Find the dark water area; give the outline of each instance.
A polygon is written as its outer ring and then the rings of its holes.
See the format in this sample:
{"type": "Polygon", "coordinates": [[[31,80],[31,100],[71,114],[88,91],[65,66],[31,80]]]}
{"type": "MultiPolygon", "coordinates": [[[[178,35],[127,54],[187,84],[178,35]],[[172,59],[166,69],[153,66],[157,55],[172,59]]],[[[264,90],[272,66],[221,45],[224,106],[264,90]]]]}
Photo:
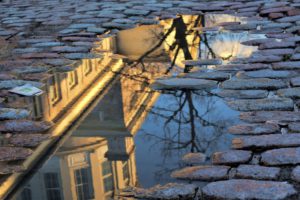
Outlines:
{"type": "Polygon", "coordinates": [[[13,198],[19,200],[59,200],[118,199],[115,195],[118,190],[130,186],[150,187],[159,184],[178,181],[170,177],[170,173],[174,170],[184,166],[181,160],[182,156],[190,152],[202,152],[209,158],[212,153],[230,148],[232,136],[225,131],[227,127],[239,122],[238,112],[231,110],[221,98],[210,92],[189,89],[158,91],[151,89],[150,84],[157,78],[200,70],[211,71],[219,66],[213,65],[201,67],[184,65],[183,60],[216,59],[221,59],[224,65],[239,58],[249,57],[257,48],[241,45],[241,42],[252,39],[262,38],[262,35],[250,34],[246,32],[234,33],[209,28],[220,23],[229,22],[237,22],[246,23],[244,19],[228,15],[208,15],[206,16],[181,16],[175,19],[165,20],[158,25],[144,25],[135,29],[118,32],[117,36],[104,38],[95,48],[94,52],[101,52],[110,53],[114,56],[125,56],[128,64],[121,72],[116,73],[114,82],[107,87],[91,111],[83,120],[78,123],[78,127],[71,134],[66,136],[63,143],[59,147],[40,168],[33,173],[17,190],[13,198]]]}

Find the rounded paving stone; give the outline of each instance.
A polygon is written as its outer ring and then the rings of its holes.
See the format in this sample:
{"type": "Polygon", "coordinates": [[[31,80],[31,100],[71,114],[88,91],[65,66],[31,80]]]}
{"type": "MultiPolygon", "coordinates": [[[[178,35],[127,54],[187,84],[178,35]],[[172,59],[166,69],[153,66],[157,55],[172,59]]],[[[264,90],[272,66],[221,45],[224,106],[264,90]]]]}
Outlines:
{"type": "Polygon", "coordinates": [[[274,180],[278,178],[280,174],[280,168],[274,167],[267,167],[256,165],[240,165],[237,169],[236,175],[235,175],[237,178],[263,180],[274,180]]]}
{"type": "Polygon", "coordinates": [[[8,139],[8,143],[15,146],[22,147],[35,147],[37,146],[44,141],[50,138],[50,134],[14,134],[9,137],[8,139]]]}
{"type": "Polygon", "coordinates": [[[249,122],[254,123],[265,122],[270,120],[274,121],[283,122],[293,122],[300,121],[300,112],[281,111],[259,111],[255,112],[245,112],[240,114],[240,119],[249,122]]]}
{"type": "Polygon", "coordinates": [[[300,166],[298,166],[294,168],[291,174],[292,181],[293,180],[297,182],[300,182],[300,166]]]}
{"type": "Polygon", "coordinates": [[[297,193],[293,186],[286,182],[262,181],[242,179],[234,179],[236,180],[220,181],[211,183],[206,186],[202,189],[203,195],[206,200],[248,200],[252,199],[267,200],[281,200],[289,198],[297,193]]]}
{"type": "Polygon", "coordinates": [[[235,150],[228,150],[230,151],[222,152],[217,152],[213,154],[212,159],[212,163],[215,164],[219,165],[220,164],[228,164],[226,165],[235,164],[244,163],[248,162],[251,158],[252,157],[252,153],[251,151],[235,150]]]}
{"type": "Polygon", "coordinates": [[[27,158],[28,157],[32,154],[32,150],[27,148],[17,147],[0,147],[0,161],[7,161],[22,160],[27,158]]]}
{"type": "Polygon", "coordinates": [[[171,199],[190,199],[194,197],[197,190],[197,186],[193,184],[170,183],[169,183],[165,185],[157,185],[151,188],[147,189],[132,187],[131,187],[121,190],[120,196],[127,197],[134,197],[140,199],[162,199],[166,200],[171,199]]]}
{"type": "Polygon", "coordinates": [[[300,134],[272,134],[270,135],[249,136],[245,136],[240,138],[234,138],[232,141],[232,147],[235,149],[267,149],[285,147],[295,147],[300,146],[300,134]]]}
{"type": "Polygon", "coordinates": [[[49,129],[50,129],[53,124],[50,122],[44,121],[40,121],[22,120],[9,120],[1,122],[0,123],[0,131],[5,132],[13,132],[11,133],[18,132],[30,132],[34,133],[39,132],[43,132],[49,129]]]}
{"type": "Polygon", "coordinates": [[[266,98],[268,95],[268,91],[266,90],[221,90],[216,92],[216,95],[225,98],[243,99],[255,99],[266,98]]]}
{"type": "Polygon", "coordinates": [[[240,111],[266,111],[285,110],[289,110],[289,111],[294,109],[294,104],[292,100],[288,98],[276,98],[270,99],[272,98],[267,98],[265,99],[248,99],[229,101],[228,104],[231,108],[240,111]]]}
{"type": "Polygon", "coordinates": [[[182,161],[186,164],[203,164],[206,160],[206,155],[202,153],[189,153],[187,154],[182,157],[182,161]]]}
{"type": "Polygon", "coordinates": [[[22,109],[5,108],[0,108],[0,118],[1,120],[14,119],[22,119],[26,118],[30,116],[30,112],[28,110],[22,109]]]}
{"type": "Polygon", "coordinates": [[[279,148],[281,149],[277,149],[269,150],[261,154],[261,163],[265,165],[271,166],[290,165],[300,164],[300,148],[279,148]]]}
{"type": "Polygon", "coordinates": [[[293,98],[300,98],[300,87],[295,87],[297,88],[292,88],[282,89],[278,90],[277,93],[279,96],[293,98]]]}
{"type": "Polygon", "coordinates": [[[263,124],[242,124],[233,126],[228,128],[228,132],[232,134],[245,135],[254,135],[269,134],[277,132],[279,132],[280,128],[277,124],[270,123],[267,123],[263,124]]]}
{"type": "Polygon", "coordinates": [[[199,79],[191,78],[169,78],[167,79],[159,79],[154,82],[151,86],[152,88],[156,90],[173,89],[193,89],[198,90],[205,89],[211,89],[218,86],[216,81],[199,79]]]}
{"type": "Polygon", "coordinates": [[[254,79],[244,79],[228,80],[222,83],[222,88],[227,89],[239,90],[248,89],[270,89],[268,90],[277,89],[283,88],[287,86],[287,84],[281,80],[277,80],[265,78],[258,78],[254,79]]]}
{"type": "Polygon", "coordinates": [[[225,166],[195,166],[191,167],[187,167],[180,170],[174,171],[171,175],[171,177],[179,179],[196,180],[202,181],[206,181],[223,180],[228,178],[228,172],[230,168],[231,167],[225,166]]]}
{"type": "Polygon", "coordinates": [[[25,171],[25,167],[21,165],[4,164],[1,164],[0,167],[0,175],[5,175],[15,173],[21,172],[25,171]]]}

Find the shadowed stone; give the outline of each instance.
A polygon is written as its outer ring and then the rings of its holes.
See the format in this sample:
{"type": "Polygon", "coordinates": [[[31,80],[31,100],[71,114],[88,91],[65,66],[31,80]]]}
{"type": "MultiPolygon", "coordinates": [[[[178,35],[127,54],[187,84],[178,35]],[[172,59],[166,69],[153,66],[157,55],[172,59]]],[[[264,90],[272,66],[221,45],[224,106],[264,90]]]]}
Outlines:
{"type": "Polygon", "coordinates": [[[221,72],[215,71],[217,72],[211,72],[199,71],[195,71],[197,72],[192,72],[185,74],[179,75],[182,77],[190,78],[205,79],[213,80],[222,81],[229,79],[231,75],[229,73],[221,72]]]}
{"type": "Polygon", "coordinates": [[[64,57],[71,60],[85,59],[89,59],[90,57],[90,59],[99,57],[103,57],[100,55],[99,55],[91,53],[67,53],[63,55],[65,56],[64,57]]]}
{"type": "Polygon", "coordinates": [[[277,93],[279,96],[293,98],[300,98],[300,87],[296,88],[293,88],[281,89],[277,91],[277,93]]]}
{"type": "Polygon", "coordinates": [[[220,164],[228,164],[226,165],[235,164],[246,163],[250,160],[252,156],[252,152],[251,151],[235,150],[229,150],[231,151],[221,152],[217,152],[212,155],[212,163],[215,164],[219,165],[220,164]]]}
{"type": "Polygon", "coordinates": [[[87,30],[89,32],[98,33],[96,34],[101,34],[105,32],[106,30],[106,29],[98,27],[88,27],[87,30]]]}
{"type": "Polygon", "coordinates": [[[269,64],[259,63],[256,63],[252,64],[232,64],[222,65],[218,66],[216,70],[221,71],[247,71],[258,70],[270,68],[272,66],[269,64]]]}
{"type": "Polygon", "coordinates": [[[55,67],[63,65],[70,65],[75,64],[76,61],[65,59],[46,59],[42,61],[46,64],[53,65],[55,66],[55,67]]]}
{"type": "Polygon", "coordinates": [[[293,186],[286,182],[262,181],[242,179],[233,180],[221,181],[210,183],[202,189],[203,197],[207,200],[246,200],[250,199],[271,200],[283,200],[288,198],[297,193],[293,186]]]}
{"type": "Polygon", "coordinates": [[[14,79],[18,78],[14,75],[3,72],[4,73],[0,73],[0,80],[8,80],[14,79]]]}
{"type": "Polygon", "coordinates": [[[206,155],[202,153],[189,153],[187,154],[182,157],[182,161],[186,164],[203,164],[206,160],[206,155]]]}
{"type": "Polygon", "coordinates": [[[254,123],[265,122],[271,120],[281,122],[291,122],[300,121],[300,112],[281,111],[259,111],[255,112],[249,112],[241,113],[240,115],[240,119],[249,122],[254,123]]]}
{"type": "Polygon", "coordinates": [[[243,45],[252,46],[258,46],[262,44],[271,42],[275,42],[276,40],[272,38],[264,38],[262,39],[258,39],[248,40],[240,43],[243,45]]]}
{"type": "Polygon", "coordinates": [[[47,72],[50,68],[47,66],[24,66],[26,67],[21,67],[13,70],[13,72],[20,74],[36,73],[38,73],[47,72]]]}
{"type": "Polygon", "coordinates": [[[257,52],[254,52],[258,54],[269,55],[292,55],[294,53],[294,49],[292,48],[285,48],[281,49],[269,49],[261,50],[257,52]]]}
{"type": "Polygon", "coordinates": [[[269,150],[261,154],[261,163],[272,166],[273,164],[274,166],[281,165],[291,165],[299,164],[300,162],[300,149],[299,147],[297,148],[283,148],[271,150],[269,150]]]}
{"type": "Polygon", "coordinates": [[[290,60],[295,61],[299,61],[300,59],[300,53],[295,53],[297,54],[293,54],[290,58],[290,60]]]}
{"type": "Polygon", "coordinates": [[[256,55],[252,55],[247,61],[250,63],[269,63],[278,62],[282,61],[282,56],[274,55],[262,55],[254,54],[256,55]]]}
{"type": "Polygon", "coordinates": [[[291,179],[297,182],[300,182],[300,166],[298,166],[296,167],[292,170],[291,176],[291,179]]]}
{"type": "Polygon", "coordinates": [[[171,177],[179,179],[195,180],[204,181],[210,181],[227,179],[228,177],[228,172],[230,168],[231,167],[223,166],[194,166],[192,167],[188,167],[175,171],[171,174],[171,177]]]}
{"type": "Polygon", "coordinates": [[[290,131],[295,132],[300,132],[300,123],[291,123],[287,125],[289,126],[288,127],[290,131]]]}
{"type": "Polygon", "coordinates": [[[21,160],[25,159],[31,155],[32,154],[32,150],[30,149],[19,147],[0,147],[0,161],[8,161],[21,160]]]}
{"type": "Polygon", "coordinates": [[[297,78],[292,78],[291,81],[291,83],[294,87],[299,86],[300,86],[300,77],[295,77],[297,78]]]}
{"type": "Polygon", "coordinates": [[[292,8],[288,6],[281,6],[283,7],[270,8],[261,10],[260,13],[261,14],[266,14],[280,12],[278,13],[282,12],[286,12],[292,10],[292,8]]]}
{"type": "Polygon", "coordinates": [[[220,65],[222,64],[222,60],[218,59],[202,59],[200,60],[186,60],[182,62],[184,64],[188,66],[196,66],[211,65],[220,65]]]}
{"type": "Polygon", "coordinates": [[[286,29],[286,32],[290,33],[294,33],[297,34],[297,33],[300,29],[300,25],[298,25],[294,26],[296,25],[292,26],[286,29]]]}
{"type": "Polygon", "coordinates": [[[199,90],[204,89],[211,89],[218,86],[216,81],[199,79],[191,78],[169,78],[167,79],[157,79],[151,86],[152,88],[156,90],[171,89],[195,89],[199,90]]]}
{"type": "Polygon", "coordinates": [[[135,25],[131,24],[113,23],[115,22],[106,22],[108,23],[104,23],[103,22],[102,27],[107,28],[115,28],[123,30],[124,29],[130,29],[135,27],[135,25]]]}
{"type": "Polygon", "coordinates": [[[59,54],[55,53],[26,53],[28,54],[23,54],[22,53],[21,58],[30,59],[40,59],[55,58],[59,58],[59,54]]]}
{"type": "Polygon", "coordinates": [[[203,6],[197,6],[193,7],[194,10],[201,11],[205,11],[203,12],[208,11],[223,11],[225,8],[221,6],[205,6],[207,7],[203,6]]]}
{"type": "Polygon", "coordinates": [[[280,98],[282,99],[255,99],[239,100],[229,101],[228,104],[230,107],[236,110],[241,111],[258,111],[262,110],[266,111],[279,110],[293,110],[294,108],[294,104],[292,100],[290,99],[284,98],[280,98]]]}
{"type": "Polygon", "coordinates": [[[5,164],[1,164],[0,167],[0,175],[4,175],[9,174],[21,172],[25,171],[25,167],[21,165],[5,164]]]}
{"type": "Polygon", "coordinates": [[[224,98],[228,98],[243,99],[253,99],[266,98],[268,95],[268,91],[264,90],[223,90],[216,92],[216,96],[217,95],[224,98]]]}
{"type": "Polygon", "coordinates": [[[127,19],[115,19],[111,21],[116,23],[120,23],[129,24],[127,23],[131,24],[130,23],[134,24],[135,22],[133,20],[127,19]]]}
{"type": "Polygon", "coordinates": [[[39,121],[21,120],[9,120],[1,122],[0,123],[0,131],[7,132],[43,132],[49,129],[50,129],[53,124],[49,122],[43,121],[39,121]]]}
{"type": "Polygon", "coordinates": [[[64,43],[58,42],[43,42],[41,43],[36,43],[31,46],[36,47],[45,47],[43,48],[49,47],[60,46],[64,45],[64,43]]]}
{"type": "Polygon", "coordinates": [[[80,42],[73,42],[72,45],[77,46],[81,46],[92,47],[93,45],[93,43],[91,42],[82,42],[78,41],[80,42]]]}
{"type": "Polygon", "coordinates": [[[22,109],[5,108],[0,108],[0,120],[5,120],[9,119],[7,120],[14,119],[22,119],[26,118],[30,116],[30,112],[28,110],[22,109]]]}
{"type": "Polygon", "coordinates": [[[63,36],[62,41],[71,42],[80,42],[78,41],[83,42],[91,42],[98,41],[101,39],[97,38],[86,37],[74,36],[70,36],[68,37],[64,37],[63,36]]]}
{"type": "Polygon", "coordinates": [[[279,42],[275,41],[276,42],[270,42],[264,43],[259,46],[259,49],[267,49],[282,48],[295,47],[295,42],[287,41],[283,41],[279,42]]]}
{"type": "Polygon", "coordinates": [[[267,167],[256,165],[240,165],[237,169],[236,176],[237,178],[248,179],[267,180],[273,180],[278,178],[280,174],[280,168],[274,167],[267,167]]]}
{"type": "Polygon", "coordinates": [[[232,148],[237,149],[268,149],[276,147],[291,147],[300,146],[300,134],[272,134],[270,135],[251,136],[247,136],[240,138],[236,138],[232,140],[232,148]]]}
{"type": "Polygon", "coordinates": [[[256,79],[243,79],[229,80],[222,83],[222,88],[229,89],[241,90],[246,89],[278,89],[283,88],[287,86],[287,84],[281,80],[277,80],[264,78],[258,78],[256,79]]]}
{"type": "Polygon", "coordinates": [[[94,24],[73,24],[71,25],[67,28],[72,29],[84,29],[89,27],[93,27],[96,25],[94,24]]]}
{"type": "Polygon", "coordinates": [[[76,33],[82,30],[78,29],[72,29],[68,28],[60,31],[59,30],[60,35],[63,35],[61,36],[73,33],[76,33]]]}
{"type": "Polygon", "coordinates": [[[273,20],[276,19],[281,18],[285,16],[283,13],[270,13],[269,16],[269,18],[273,20]]]}
{"type": "Polygon", "coordinates": [[[18,54],[33,53],[40,52],[43,50],[40,48],[15,48],[15,49],[11,51],[14,53],[18,54]]]}
{"type": "Polygon", "coordinates": [[[245,124],[233,126],[228,129],[228,132],[232,134],[238,134],[242,135],[246,134],[253,135],[270,134],[273,133],[280,131],[280,127],[276,124],[266,123],[264,124],[245,124]]]}
{"type": "Polygon", "coordinates": [[[276,20],[279,22],[295,22],[300,21],[300,15],[295,15],[297,16],[292,16],[284,17],[280,19],[276,20]]]}
{"type": "Polygon", "coordinates": [[[248,78],[287,78],[297,76],[297,73],[290,71],[276,71],[269,69],[265,69],[267,70],[261,70],[246,72],[240,72],[236,75],[239,77],[248,78]]]}
{"type": "Polygon", "coordinates": [[[89,51],[89,49],[85,47],[80,47],[64,46],[55,46],[57,47],[52,47],[51,50],[52,51],[60,53],[72,53],[87,52],[89,51]]]}
{"type": "Polygon", "coordinates": [[[8,143],[15,146],[24,147],[35,147],[37,146],[44,141],[50,138],[50,135],[48,134],[14,134],[9,138],[8,139],[8,143]]]}
{"type": "Polygon", "coordinates": [[[22,46],[23,45],[27,46],[25,45],[31,44],[42,43],[55,42],[53,38],[30,38],[28,39],[24,39],[17,42],[22,46]]]}
{"type": "Polygon", "coordinates": [[[151,188],[147,189],[132,187],[126,188],[122,190],[121,189],[120,196],[125,197],[131,197],[145,199],[167,199],[165,200],[172,199],[190,199],[194,197],[196,192],[197,186],[192,184],[172,183],[168,183],[168,184],[161,186],[163,185],[157,185],[151,188]]]}
{"type": "Polygon", "coordinates": [[[15,87],[20,86],[27,84],[29,84],[36,87],[40,88],[44,85],[41,83],[32,81],[20,80],[3,80],[5,81],[0,81],[0,89],[11,89],[15,87]]]}
{"type": "Polygon", "coordinates": [[[288,62],[281,62],[273,63],[272,65],[273,69],[280,70],[287,70],[300,69],[300,61],[290,61],[288,62]]]}
{"type": "Polygon", "coordinates": [[[124,14],[129,15],[146,15],[151,11],[146,10],[142,10],[138,9],[140,10],[134,9],[128,9],[124,11],[124,14]]]}

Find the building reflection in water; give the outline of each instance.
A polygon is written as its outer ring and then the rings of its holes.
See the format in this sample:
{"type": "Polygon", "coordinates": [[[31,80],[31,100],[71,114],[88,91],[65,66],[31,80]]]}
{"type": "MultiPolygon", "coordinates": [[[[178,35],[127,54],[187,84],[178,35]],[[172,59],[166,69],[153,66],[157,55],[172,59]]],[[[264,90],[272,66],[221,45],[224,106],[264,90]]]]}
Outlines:
{"type": "MultiPolygon", "coordinates": [[[[101,68],[102,72],[115,73],[116,79],[106,90],[98,103],[72,134],[60,147],[48,161],[37,171],[27,183],[25,187],[19,189],[14,198],[18,200],[83,200],[94,199],[101,200],[113,198],[117,190],[130,186],[135,186],[141,182],[147,186],[153,184],[147,177],[156,175],[157,169],[149,169],[146,162],[152,162],[156,165],[156,160],[164,162],[166,157],[172,157],[172,152],[202,152],[213,151],[223,147],[222,136],[226,120],[230,121],[237,113],[232,113],[218,98],[206,93],[189,90],[176,91],[160,94],[151,90],[148,86],[155,77],[160,77],[171,72],[190,71],[182,64],[182,60],[204,58],[222,58],[222,54],[229,52],[232,58],[243,57],[245,51],[236,51],[241,41],[230,34],[220,40],[199,32],[196,28],[207,25],[230,21],[238,21],[238,18],[225,15],[221,17],[182,16],[175,19],[162,21],[160,25],[142,26],[132,30],[121,31],[114,37],[103,39],[93,51],[103,53],[114,59],[120,59],[118,55],[126,56],[129,60],[130,65],[124,71],[114,71],[110,68],[105,69],[101,68]],[[141,147],[136,152],[134,138],[136,134],[141,134],[146,141],[136,140],[141,147]],[[151,145],[156,146],[156,152],[147,154],[151,145]],[[222,41],[226,43],[227,47],[219,53],[222,41]],[[136,153],[140,156],[142,161],[136,161],[136,153]],[[205,117],[210,113],[214,113],[212,117],[205,117]],[[137,166],[140,172],[137,177],[137,166]],[[212,111],[216,107],[217,112],[212,111]]],[[[76,75],[69,74],[69,83],[73,83],[76,75]]],[[[250,55],[255,49],[248,47],[246,55],[250,55]]],[[[169,163],[176,167],[178,159],[169,163]]],[[[168,170],[169,165],[166,165],[164,171],[168,170]]],[[[85,60],[86,63],[96,63],[85,60]]],[[[245,40],[250,38],[241,38],[245,40]]]]}
{"type": "Polygon", "coordinates": [[[118,189],[123,188],[130,185],[133,186],[137,183],[135,158],[133,138],[129,131],[125,125],[125,118],[123,110],[123,103],[121,83],[119,78],[114,84],[110,90],[94,109],[52,157],[33,176],[21,194],[17,199],[23,200],[36,199],[58,200],[63,199],[67,200],[72,199],[84,200],[91,199],[108,199],[112,197],[118,189]]]}

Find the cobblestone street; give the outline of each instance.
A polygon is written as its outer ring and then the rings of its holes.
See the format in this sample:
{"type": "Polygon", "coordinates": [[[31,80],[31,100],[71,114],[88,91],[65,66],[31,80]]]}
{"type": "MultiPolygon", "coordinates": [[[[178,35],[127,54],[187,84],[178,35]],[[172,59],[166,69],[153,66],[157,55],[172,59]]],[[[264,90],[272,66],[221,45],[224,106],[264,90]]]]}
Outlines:
{"type": "MultiPolygon", "coordinates": [[[[274,200],[300,200],[300,35],[300,0],[255,0],[211,1],[191,0],[187,1],[157,0],[105,0],[101,1],[53,0],[49,1],[43,0],[15,0],[13,1],[0,1],[0,128],[3,143],[0,147],[0,174],[6,178],[12,175],[26,171],[27,167],[22,164],[28,160],[40,144],[54,137],[52,129],[60,113],[49,113],[46,118],[33,116],[32,111],[35,101],[28,97],[21,97],[8,91],[14,88],[28,84],[45,91],[45,83],[49,83],[53,73],[72,72],[82,59],[101,59],[96,46],[103,40],[121,31],[145,25],[153,25],[164,19],[174,19],[180,15],[228,14],[243,18],[246,22],[223,22],[210,28],[239,32],[247,31],[252,34],[265,34],[265,38],[245,41],[241,44],[251,47],[258,47],[257,51],[247,58],[239,58],[227,64],[217,64],[213,71],[205,73],[190,72],[173,80],[157,82],[156,89],[171,89],[181,80],[178,89],[205,89],[218,87],[215,95],[225,100],[228,106],[239,113],[240,123],[228,128],[227,132],[234,135],[230,150],[217,152],[207,159],[203,153],[190,153],[183,158],[186,167],[174,170],[170,177],[182,181],[148,189],[140,188],[130,188],[120,192],[122,196],[146,199],[189,199],[246,200],[251,199],[274,200]],[[197,183],[189,184],[191,180],[205,182],[201,188],[197,183]]],[[[4,183],[0,188],[3,200],[9,191],[4,183]]],[[[206,64],[196,61],[187,61],[186,64],[200,67],[206,64]]]]}

